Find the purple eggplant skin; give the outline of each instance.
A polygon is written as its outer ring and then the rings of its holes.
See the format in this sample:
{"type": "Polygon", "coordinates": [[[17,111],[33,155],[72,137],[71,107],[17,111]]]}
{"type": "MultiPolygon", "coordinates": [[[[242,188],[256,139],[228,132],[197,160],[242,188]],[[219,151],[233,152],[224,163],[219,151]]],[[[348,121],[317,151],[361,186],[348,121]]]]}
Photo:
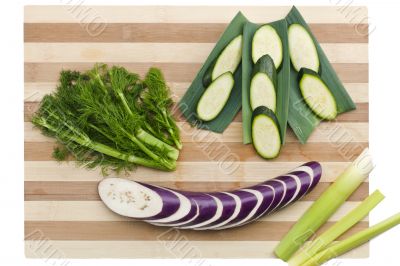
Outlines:
{"type": "Polygon", "coordinates": [[[234,214],[236,206],[236,203],[233,197],[223,192],[216,192],[212,193],[209,193],[210,195],[215,197],[219,199],[223,204],[223,208],[221,216],[215,221],[205,226],[201,227],[197,229],[201,229],[204,227],[211,227],[219,224],[222,223],[228,219],[234,214]]]}
{"type": "MultiPolygon", "coordinates": [[[[174,190],[184,196],[192,202],[191,209],[186,216],[178,220],[162,224],[164,227],[170,225],[177,228],[190,229],[203,229],[201,228],[216,230],[239,226],[246,224],[257,219],[280,209],[294,202],[313,190],[320,180],[322,173],[321,165],[317,162],[308,162],[294,169],[288,173],[247,188],[224,192],[210,192],[212,193],[182,191],[174,190]],[[237,208],[235,199],[231,196],[234,195],[240,200],[240,210],[236,217],[224,224],[223,222],[231,218],[237,208]],[[222,203],[222,210],[220,217],[215,217],[218,212],[217,200],[222,203]],[[197,225],[206,223],[204,226],[196,227],[197,225]],[[209,223],[207,221],[217,218],[217,219],[209,223]],[[255,191],[255,193],[248,192],[255,191]]],[[[159,213],[152,217],[148,217],[143,220],[149,221],[164,218],[171,216],[179,209],[180,205],[179,199],[175,194],[168,190],[163,188],[142,183],[140,184],[156,192],[162,199],[162,209],[159,213]]]]}
{"type": "Polygon", "coordinates": [[[151,217],[142,218],[142,220],[153,220],[162,219],[168,217],[172,215],[179,209],[180,205],[180,201],[178,197],[170,191],[167,190],[161,187],[155,186],[148,184],[140,182],[137,182],[137,183],[154,191],[160,196],[163,202],[163,206],[161,211],[157,214],[151,217]]]}
{"type": "Polygon", "coordinates": [[[248,216],[257,205],[258,201],[257,197],[254,194],[247,191],[240,190],[237,190],[228,192],[239,197],[241,202],[241,208],[239,213],[236,218],[235,218],[227,224],[222,227],[227,228],[234,224],[236,224],[241,221],[248,217],[248,216]]]}
{"type": "Polygon", "coordinates": [[[171,227],[185,226],[193,219],[195,219],[195,216],[198,215],[199,212],[197,203],[194,199],[190,199],[191,205],[190,210],[187,215],[175,221],[165,222],[160,222],[152,223],[151,221],[147,221],[154,225],[161,226],[173,226],[171,227]]]}
{"type": "Polygon", "coordinates": [[[213,218],[217,211],[217,204],[213,197],[211,195],[201,192],[187,192],[185,191],[180,193],[197,203],[198,208],[199,210],[199,214],[197,218],[189,223],[185,224],[182,228],[184,228],[197,225],[213,218]]]}

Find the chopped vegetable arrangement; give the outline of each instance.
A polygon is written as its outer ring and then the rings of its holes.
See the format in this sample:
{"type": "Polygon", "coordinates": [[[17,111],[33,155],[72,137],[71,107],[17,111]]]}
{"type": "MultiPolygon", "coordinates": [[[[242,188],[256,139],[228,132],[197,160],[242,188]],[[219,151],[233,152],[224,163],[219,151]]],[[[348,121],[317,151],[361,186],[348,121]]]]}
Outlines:
{"type": "Polygon", "coordinates": [[[65,160],[70,153],[81,165],[91,168],[101,166],[105,171],[109,168],[118,171],[124,169],[129,170],[139,165],[169,171],[175,169],[179,151],[182,145],[179,139],[179,130],[171,114],[170,110],[172,103],[167,85],[159,69],[151,68],[142,82],[138,75],[116,66],[109,68],[105,65],[96,65],[93,69],[85,73],[81,73],[74,71],[62,71],[60,75],[60,82],[55,92],[44,97],[38,110],[32,118],[33,124],[41,129],[44,134],[56,138],[61,147],[57,147],[53,155],[59,160],[65,160]]]}
{"type": "MultiPolygon", "coordinates": [[[[225,30],[191,85],[179,103],[179,108],[189,123],[199,128],[221,133],[227,128],[242,107],[243,144],[252,144],[257,154],[264,159],[273,159],[278,157],[285,144],[286,129],[288,124],[303,145],[321,120],[334,120],[338,115],[356,108],[312,32],[297,9],[293,7],[285,19],[262,25],[251,23],[239,12],[225,30]]],[[[31,120],[43,133],[56,139],[59,145],[54,150],[53,156],[59,160],[66,160],[70,154],[79,164],[89,168],[100,166],[106,175],[108,168],[116,171],[129,170],[141,166],[167,171],[175,170],[182,145],[178,128],[171,111],[173,103],[168,86],[160,70],[152,67],[143,79],[122,67],[96,64],[92,69],[84,73],[68,70],[61,71],[58,85],[54,93],[44,96],[39,109],[31,120]]],[[[100,198],[109,209],[120,215],[142,220],[154,225],[199,230],[219,230],[242,226],[281,209],[295,202],[313,190],[321,179],[322,168],[320,163],[312,161],[299,166],[288,173],[256,185],[231,191],[209,192],[189,192],[118,178],[107,178],[101,181],[98,187],[100,198]]],[[[305,244],[332,216],[368,177],[373,168],[370,152],[366,148],[358,157],[316,200],[286,234],[275,249],[276,256],[294,266],[319,265],[366,242],[400,223],[400,213],[336,243],[338,238],[367,216],[385,197],[378,189],[337,222],[320,234],[306,246],[305,244]]]]}

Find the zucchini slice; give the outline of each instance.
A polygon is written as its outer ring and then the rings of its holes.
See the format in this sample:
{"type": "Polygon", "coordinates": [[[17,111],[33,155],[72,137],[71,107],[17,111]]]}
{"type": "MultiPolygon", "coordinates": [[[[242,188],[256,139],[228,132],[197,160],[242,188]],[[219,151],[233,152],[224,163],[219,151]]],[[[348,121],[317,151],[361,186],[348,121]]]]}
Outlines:
{"type": "Polygon", "coordinates": [[[218,77],[227,72],[231,72],[233,75],[241,62],[242,50],[242,35],[239,35],[232,40],[224,49],[207,70],[204,75],[203,79],[203,83],[204,87],[208,87],[211,83],[213,81],[218,77]]]}
{"type": "Polygon", "coordinates": [[[307,68],[319,73],[319,65],[320,65],[318,53],[316,47],[312,38],[308,31],[301,25],[296,23],[290,25],[288,29],[288,33],[289,51],[291,61],[293,66],[296,71],[298,71],[302,68],[307,68]]]}
{"type": "Polygon", "coordinates": [[[276,70],[280,67],[283,59],[283,48],[281,39],[274,27],[270,25],[264,25],[259,28],[254,34],[252,42],[252,57],[254,65],[258,61],[260,57],[267,54],[270,55],[274,62],[276,70]]]}
{"type": "Polygon", "coordinates": [[[204,121],[210,121],[217,117],[222,110],[228,100],[234,85],[234,78],[232,72],[226,72],[218,77],[210,84],[201,97],[198,103],[197,108],[197,114],[198,118],[204,121]]]}
{"type": "Polygon", "coordinates": [[[275,115],[271,110],[264,106],[260,106],[255,109],[253,113],[252,120],[252,135],[253,145],[258,154],[262,157],[266,159],[272,159],[278,156],[281,148],[281,140],[278,121],[275,115]]]}
{"type": "Polygon", "coordinates": [[[310,108],[315,114],[321,118],[326,120],[330,120],[334,119],[337,115],[337,106],[335,98],[326,84],[315,71],[306,68],[302,68],[299,73],[299,87],[302,95],[305,101],[310,108]]]}
{"type": "Polygon", "coordinates": [[[272,58],[268,54],[259,58],[259,59],[253,69],[253,76],[250,85],[250,103],[252,110],[256,109],[259,106],[265,106],[272,110],[275,114],[276,106],[276,69],[272,58]]]}

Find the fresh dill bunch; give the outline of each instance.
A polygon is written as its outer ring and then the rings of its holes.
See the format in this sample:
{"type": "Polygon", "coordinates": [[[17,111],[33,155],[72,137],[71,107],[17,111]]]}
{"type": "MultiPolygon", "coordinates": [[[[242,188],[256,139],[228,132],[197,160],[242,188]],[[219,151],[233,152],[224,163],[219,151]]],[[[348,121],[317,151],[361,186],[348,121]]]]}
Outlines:
{"type": "MultiPolygon", "coordinates": [[[[142,97],[146,87],[137,74],[132,73],[121,67],[108,68],[106,64],[96,64],[93,68],[85,73],[67,70],[61,71],[58,85],[55,92],[43,98],[39,109],[32,118],[32,123],[40,129],[43,134],[56,138],[59,145],[54,149],[53,156],[58,160],[66,160],[69,154],[73,156],[78,164],[88,168],[101,167],[104,175],[110,170],[115,171],[129,171],[140,165],[163,170],[174,170],[179,152],[176,148],[164,141],[167,137],[163,131],[167,132],[158,125],[158,120],[162,121],[162,117],[157,117],[157,113],[152,114],[151,121],[148,115],[152,110],[146,109],[142,97]],[[159,132],[163,132],[161,138],[159,132]]],[[[168,89],[164,86],[161,90],[168,89]]]]}
{"type": "Polygon", "coordinates": [[[53,150],[52,157],[53,155],[53,158],[60,162],[66,160],[69,154],[69,150],[62,146],[56,146],[53,150]]]}
{"type": "Polygon", "coordinates": [[[32,118],[32,123],[41,129],[43,133],[49,136],[55,137],[59,143],[63,145],[78,163],[84,162],[85,166],[99,166],[109,168],[111,164],[115,169],[126,168],[132,168],[137,164],[155,168],[169,170],[162,165],[146,157],[140,157],[136,156],[132,153],[125,153],[99,142],[94,141],[76,122],[76,117],[71,110],[63,111],[64,103],[54,95],[46,95],[43,99],[39,109],[32,118]],[[112,157],[120,160],[109,160],[112,157]]]}
{"type": "Polygon", "coordinates": [[[143,108],[146,109],[147,119],[153,122],[152,126],[157,129],[158,132],[167,132],[174,143],[178,149],[182,149],[182,143],[180,142],[180,138],[179,129],[176,124],[172,117],[171,110],[173,103],[170,93],[169,89],[162,73],[159,69],[155,68],[150,68],[144,80],[146,88],[143,93],[142,100],[143,104],[143,108]]]}

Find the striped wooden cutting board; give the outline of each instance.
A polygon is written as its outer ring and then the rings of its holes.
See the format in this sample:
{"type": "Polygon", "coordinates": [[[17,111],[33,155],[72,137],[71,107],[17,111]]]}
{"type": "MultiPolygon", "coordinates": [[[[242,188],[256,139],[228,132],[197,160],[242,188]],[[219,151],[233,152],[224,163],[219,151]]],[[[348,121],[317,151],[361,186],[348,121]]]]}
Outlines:
{"type": "MultiPolygon", "coordinates": [[[[311,194],[284,210],[241,228],[215,232],[202,232],[169,230],[126,219],[110,212],[100,201],[97,192],[97,184],[102,177],[98,170],[90,171],[76,168],[73,162],[60,164],[54,161],[51,156],[54,141],[41,135],[37,129],[32,128],[30,117],[37,108],[41,97],[54,89],[60,69],[86,70],[96,62],[122,65],[132,71],[142,74],[152,65],[162,68],[177,101],[181,97],[227,24],[240,9],[252,22],[263,23],[283,18],[291,7],[138,7],[26,6],[25,11],[24,40],[25,44],[25,110],[25,239],[27,257],[48,257],[82,258],[107,257],[125,258],[158,257],[179,258],[183,257],[262,258],[273,257],[273,248],[303,212],[368,143],[368,37],[359,31],[368,25],[358,25],[339,7],[304,7],[300,9],[357,106],[357,110],[339,116],[337,121],[320,125],[310,138],[308,145],[301,145],[289,129],[286,143],[279,158],[273,161],[264,161],[257,156],[251,146],[242,144],[241,113],[222,135],[190,128],[178,114],[184,145],[176,172],[168,173],[142,168],[130,174],[128,178],[174,188],[209,191],[236,188],[256,183],[286,172],[305,161],[314,160],[322,162],[324,172],[321,183],[311,194]],[[223,158],[223,152],[236,155],[229,157],[236,166],[235,171],[226,171],[223,165],[230,163],[223,158]]],[[[330,221],[331,224],[368,195],[368,183],[364,183],[330,221]]],[[[367,244],[346,256],[363,257],[368,255],[367,244]]],[[[367,9],[363,7],[357,8],[358,22],[367,17],[367,9]]],[[[348,233],[353,233],[369,226],[367,218],[348,233]]]]}

